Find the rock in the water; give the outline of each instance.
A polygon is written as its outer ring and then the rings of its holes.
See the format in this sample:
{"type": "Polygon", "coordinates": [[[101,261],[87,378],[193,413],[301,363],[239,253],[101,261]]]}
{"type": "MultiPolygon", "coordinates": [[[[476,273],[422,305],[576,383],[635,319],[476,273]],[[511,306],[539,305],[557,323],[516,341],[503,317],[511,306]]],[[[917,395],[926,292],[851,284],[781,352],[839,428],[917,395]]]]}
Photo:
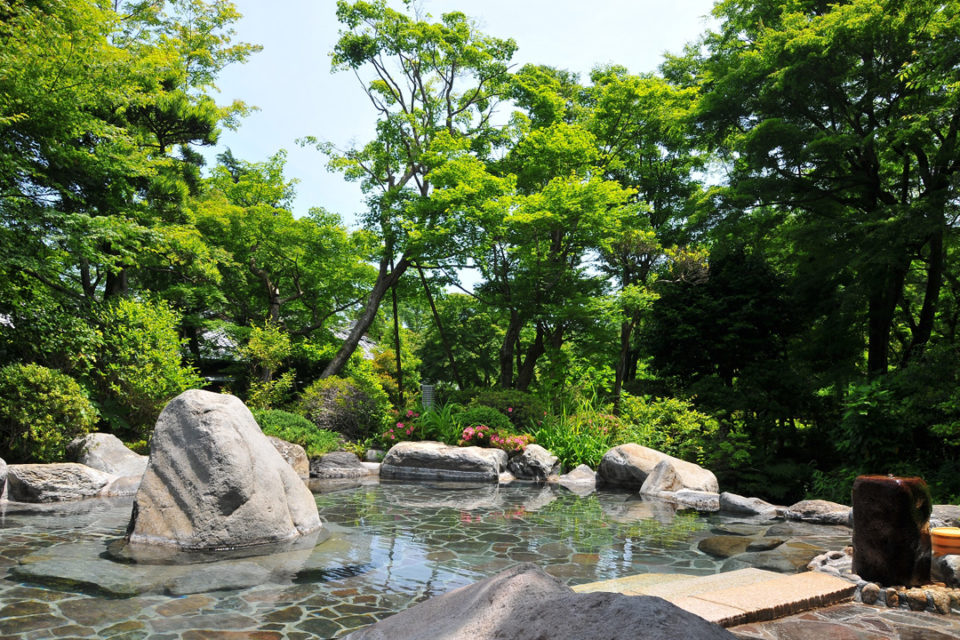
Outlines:
{"type": "Polygon", "coordinates": [[[329,453],[317,458],[311,459],[309,467],[309,473],[311,477],[324,479],[343,478],[359,478],[374,473],[360,461],[355,454],[343,451],[329,453]]]}
{"type": "Polygon", "coordinates": [[[641,487],[649,474],[653,471],[657,464],[670,456],[655,450],[632,443],[627,443],[613,448],[605,453],[598,469],[598,476],[605,484],[635,488],[641,487]]]}
{"type": "Polygon", "coordinates": [[[770,550],[753,552],[749,551],[731,557],[721,567],[722,572],[750,567],[785,573],[799,572],[806,569],[811,560],[823,551],[821,548],[799,541],[788,541],[770,550]]]}
{"type": "MultiPolygon", "coordinates": [[[[719,486],[715,475],[710,471],[690,462],[668,457],[660,461],[646,479],[640,489],[640,494],[654,496],[667,492],[678,492],[685,490],[715,494],[719,494],[719,486]]],[[[712,510],[719,510],[719,495],[716,495],[717,508],[712,510]]]]}
{"type": "Polygon", "coordinates": [[[719,494],[714,492],[697,491],[688,489],[684,489],[677,491],[664,491],[642,494],[643,495],[672,503],[683,509],[691,509],[703,512],[714,512],[719,511],[719,494]]]}
{"type": "Polygon", "coordinates": [[[733,535],[724,535],[705,538],[700,541],[697,548],[701,551],[715,557],[728,558],[745,552],[748,546],[753,542],[753,538],[745,536],[733,535]]]}
{"type": "Polygon", "coordinates": [[[945,583],[948,587],[960,587],[960,555],[944,555],[934,554],[931,559],[931,576],[934,580],[945,583]]]}
{"type": "Polygon", "coordinates": [[[558,484],[576,494],[583,496],[596,491],[597,475],[588,465],[581,464],[570,472],[559,476],[558,480],[558,484]]]}
{"type": "Polygon", "coordinates": [[[33,464],[11,465],[7,466],[7,488],[9,500],[23,502],[41,503],[67,501],[97,496],[117,476],[77,463],[56,463],[52,464],[33,464]]]}
{"type": "Polygon", "coordinates": [[[67,445],[67,452],[74,461],[105,472],[119,476],[132,476],[141,477],[146,469],[147,461],[147,456],[137,454],[124,445],[122,441],[113,434],[101,433],[91,433],[74,439],[67,445]]]}
{"type": "Polygon", "coordinates": [[[628,596],[612,593],[575,593],[535,566],[527,564],[518,566],[481,581],[424,602],[347,636],[352,640],[408,640],[427,638],[434,640],[470,639],[475,640],[525,640],[533,638],[548,638],[552,640],[569,640],[601,637],[605,640],[662,640],[680,638],[691,640],[733,639],[731,633],[660,598],[648,596],[628,596]]]}
{"type": "Polygon", "coordinates": [[[271,443],[281,455],[284,460],[291,466],[299,477],[304,478],[308,478],[310,474],[310,464],[306,453],[303,447],[297,444],[272,436],[266,436],[271,443]]]}
{"type": "Polygon", "coordinates": [[[794,504],[787,509],[784,515],[788,520],[797,520],[817,524],[842,525],[850,526],[852,514],[850,507],[837,503],[824,500],[805,500],[794,504]]]}
{"type": "Polygon", "coordinates": [[[141,480],[141,476],[120,476],[115,478],[101,489],[98,495],[100,497],[116,497],[135,496],[139,488],[141,480]]]}
{"type": "Polygon", "coordinates": [[[521,454],[515,456],[509,460],[508,469],[517,479],[526,479],[544,482],[548,477],[557,473],[560,466],[559,459],[540,445],[529,443],[521,454]]]}
{"type": "Polygon", "coordinates": [[[722,492],[719,499],[721,512],[744,515],[757,516],[768,518],[772,518],[776,517],[777,511],[775,506],[756,497],[746,497],[736,494],[728,492],[722,492]]]}
{"type": "Polygon", "coordinates": [[[160,413],[151,443],[150,459],[135,501],[127,536],[131,543],[172,545],[187,550],[234,548],[293,540],[320,528],[321,524],[313,495],[262,432],[249,410],[234,396],[190,389],[175,398],[160,413]]]}
{"type": "Polygon", "coordinates": [[[0,457],[0,499],[4,499],[6,490],[7,466],[6,462],[0,457]]]}
{"type": "Polygon", "coordinates": [[[934,505],[930,517],[930,527],[960,527],[960,506],[956,505],[934,505]]]}
{"type": "Polygon", "coordinates": [[[807,564],[807,569],[829,573],[842,576],[850,576],[853,572],[853,565],[852,546],[841,551],[829,551],[816,556],[807,564]]]}
{"type": "Polygon", "coordinates": [[[626,523],[634,523],[638,521],[652,519],[663,525],[669,525],[674,522],[678,509],[676,504],[656,499],[646,498],[636,495],[622,502],[607,503],[602,506],[605,517],[617,522],[626,523]]]}
{"type": "Polygon", "coordinates": [[[393,446],[388,452],[381,465],[380,471],[381,477],[391,479],[441,480],[455,481],[497,482],[500,474],[506,467],[508,458],[507,453],[500,449],[473,446],[465,447],[455,447],[438,442],[423,441],[419,442],[403,442],[393,446]]]}
{"type": "Polygon", "coordinates": [[[853,485],[853,506],[854,520],[853,543],[853,571],[864,579],[886,585],[918,586],[929,582],[930,574],[931,540],[928,521],[931,511],[930,493],[926,483],[920,478],[904,478],[874,475],[857,477],[853,485]]]}

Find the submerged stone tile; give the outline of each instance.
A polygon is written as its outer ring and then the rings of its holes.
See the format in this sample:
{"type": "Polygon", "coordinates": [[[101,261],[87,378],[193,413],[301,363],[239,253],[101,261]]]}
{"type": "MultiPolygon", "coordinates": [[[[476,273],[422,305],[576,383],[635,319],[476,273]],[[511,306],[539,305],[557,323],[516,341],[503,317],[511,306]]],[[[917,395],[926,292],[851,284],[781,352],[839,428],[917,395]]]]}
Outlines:
{"type": "Polygon", "coordinates": [[[364,614],[369,613],[370,607],[363,605],[359,605],[344,603],[331,608],[340,616],[358,614],[364,614]]]}
{"type": "Polygon", "coordinates": [[[39,614],[50,613],[50,605],[46,603],[28,600],[23,600],[9,604],[0,608],[0,618],[14,617],[39,614]]]}
{"type": "Polygon", "coordinates": [[[566,557],[570,556],[572,553],[572,549],[567,545],[560,543],[549,543],[539,547],[537,551],[544,556],[553,558],[566,557]]]}
{"type": "Polygon", "coordinates": [[[166,617],[179,616],[191,614],[198,612],[199,610],[214,604],[214,600],[209,597],[204,595],[195,594],[175,599],[161,605],[156,608],[157,614],[166,617]]]}
{"type": "Polygon", "coordinates": [[[157,632],[163,632],[184,631],[194,629],[225,630],[246,629],[256,628],[258,622],[250,617],[233,613],[202,614],[195,616],[171,618],[156,618],[148,620],[150,627],[157,632]]]}
{"type": "Polygon", "coordinates": [[[864,629],[860,629],[838,623],[814,621],[797,621],[791,620],[787,622],[774,623],[772,629],[774,636],[780,640],[890,640],[889,635],[864,629]]]}
{"type": "Polygon", "coordinates": [[[66,621],[63,618],[49,614],[38,614],[24,616],[0,619],[0,634],[19,634],[39,629],[48,629],[63,626],[66,621]]]}
{"type": "Polygon", "coordinates": [[[345,628],[350,629],[354,629],[366,626],[377,622],[377,619],[371,615],[366,614],[364,615],[354,615],[344,616],[336,620],[345,628]]]}
{"type": "Polygon", "coordinates": [[[303,610],[298,606],[292,606],[273,611],[262,617],[265,622],[291,622],[300,620],[303,616],[303,610]]]}
{"type": "Polygon", "coordinates": [[[189,630],[180,635],[182,640],[283,640],[284,634],[274,631],[266,631],[262,630],[252,631],[230,631],[202,629],[198,630],[189,630]]]}
{"type": "Polygon", "coordinates": [[[115,622],[136,618],[145,607],[143,606],[149,602],[137,598],[122,600],[107,600],[100,598],[82,597],[74,599],[63,601],[58,604],[60,611],[66,616],[78,624],[97,627],[107,625],[115,622]]]}
{"type": "Polygon", "coordinates": [[[97,632],[91,627],[76,625],[66,625],[51,630],[51,634],[56,637],[98,637],[97,632]]]}
{"type": "Polygon", "coordinates": [[[319,618],[312,618],[301,622],[294,627],[297,629],[309,633],[321,638],[330,638],[343,629],[341,625],[331,619],[319,618]]]}
{"type": "Polygon", "coordinates": [[[125,621],[108,627],[100,632],[100,637],[113,639],[117,640],[121,638],[143,638],[149,636],[145,624],[138,621],[125,621]]]}

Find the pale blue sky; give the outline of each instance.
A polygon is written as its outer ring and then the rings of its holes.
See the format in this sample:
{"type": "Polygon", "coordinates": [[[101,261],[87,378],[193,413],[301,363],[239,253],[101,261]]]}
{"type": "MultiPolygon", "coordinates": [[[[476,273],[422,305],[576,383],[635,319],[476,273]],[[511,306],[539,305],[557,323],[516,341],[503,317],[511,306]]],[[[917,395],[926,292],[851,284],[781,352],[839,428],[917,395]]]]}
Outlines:
{"type": "MultiPolygon", "coordinates": [[[[217,149],[207,154],[212,163],[214,155],[229,146],[237,157],[250,161],[261,161],[282,148],[288,151],[287,175],[300,180],[293,212],[301,216],[313,205],[341,214],[347,224],[353,224],[356,213],[364,208],[359,185],[345,182],[340,174],[326,172],[326,158],[315,149],[297,147],[295,140],[308,134],[345,148],[352,141],[363,142],[372,135],[375,115],[355,77],[349,73],[331,74],[328,55],[338,36],[334,0],[233,0],[244,17],[236,26],[238,40],[263,45],[263,51],[253,56],[248,63],[226,69],[218,82],[221,103],[238,98],[261,109],[244,120],[237,131],[224,131],[217,149]]],[[[597,64],[618,63],[635,72],[654,71],[666,52],[676,53],[705,30],[712,0],[489,0],[421,0],[422,7],[433,16],[458,9],[477,21],[485,33],[499,37],[513,37],[519,46],[513,62],[547,64],[577,72],[584,79],[597,64]]]]}

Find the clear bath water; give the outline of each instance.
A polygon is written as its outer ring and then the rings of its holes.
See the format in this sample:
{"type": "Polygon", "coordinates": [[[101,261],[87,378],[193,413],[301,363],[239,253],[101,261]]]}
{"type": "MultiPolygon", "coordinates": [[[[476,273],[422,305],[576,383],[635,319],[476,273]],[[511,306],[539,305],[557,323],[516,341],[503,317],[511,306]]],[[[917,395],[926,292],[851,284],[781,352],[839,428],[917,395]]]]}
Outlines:
{"type": "MultiPolygon", "coordinates": [[[[35,638],[137,638],[198,640],[216,638],[296,639],[338,637],[412,605],[521,563],[532,562],[569,585],[647,572],[709,574],[722,570],[725,561],[700,552],[696,546],[702,538],[730,532],[760,531],[771,523],[677,510],[665,503],[644,501],[632,493],[600,492],[581,497],[560,487],[379,483],[356,485],[313,483],[320,514],[326,524],[324,534],[307,546],[258,557],[193,556],[187,564],[133,564],[116,561],[109,551],[124,536],[132,500],[93,501],[38,510],[9,507],[0,516],[0,604],[0,637],[35,638]]],[[[810,529],[809,542],[828,548],[842,547],[850,532],[810,529]]]]}

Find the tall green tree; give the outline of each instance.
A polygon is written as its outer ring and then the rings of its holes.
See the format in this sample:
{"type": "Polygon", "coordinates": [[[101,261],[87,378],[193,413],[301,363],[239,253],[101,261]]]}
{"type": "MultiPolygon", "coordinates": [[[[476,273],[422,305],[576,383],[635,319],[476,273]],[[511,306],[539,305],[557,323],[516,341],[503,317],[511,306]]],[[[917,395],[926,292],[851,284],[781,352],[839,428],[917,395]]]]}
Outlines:
{"type": "Polygon", "coordinates": [[[241,327],[267,324],[281,328],[289,336],[307,338],[341,320],[340,316],[359,305],[372,278],[371,269],[364,261],[371,249],[366,232],[348,233],[337,216],[318,208],[312,208],[307,216],[296,218],[289,209],[296,185],[284,176],[285,153],[281,151],[261,163],[239,160],[229,151],[219,156],[220,162],[205,182],[203,192],[191,204],[191,220],[202,234],[205,243],[222,251],[225,258],[219,263],[222,298],[217,306],[207,309],[207,318],[215,316],[241,327]]]}
{"type": "Polygon", "coordinates": [[[92,384],[111,416],[125,416],[148,429],[152,411],[185,386],[197,384],[199,378],[180,366],[179,309],[161,314],[154,292],[186,309],[199,298],[213,298],[218,256],[185,219],[185,199],[199,187],[200,156],[192,147],[214,143],[221,126],[232,126],[245,107],[240,103],[217,105],[211,96],[215,76],[225,65],[244,60],[256,47],[233,41],[232,23],[239,17],[231,2],[195,0],[108,3],[85,0],[0,2],[0,281],[0,311],[6,319],[0,330],[0,358],[37,362],[64,369],[92,384]],[[136,377],[137,361],[157,374],[136,377]],[[127,301],[137,313],[118,316],[127,301]]]}
{"type": "Polygon", "coordinates": [[[745,3],[729,0],[718,3],[714,13],[723,24],[703,42],[707,52],[694,72],[703,92],[700,127],[726,158],[731,171],[726,203],[727,219],[766,225],[790,237],[794,259],[819,263],[822,299],[838,294],[862,321],[867,372],[872,376],[885,375],[892,365],[905,366],[925,350],[936,330],[938,314],[943,311],[943,284],[957,266],[948,262],[956,234],[960,120],[960,47],[956,35],[960,29],[960,2],[867,0],[745,3]]]}
{"type": "Polygon", "coordinates": [[[650,287],[658,269],[664,269],[668,263],[666,248],[682,246],[690,242],[689,223],[699,209],[701,187],[696,174],[704,169],[706,155],[698,151],[691,126],[698,93],[695,88],[680,86],[654,74],[630,75],[624,67],[608,66],[595,69],[584,101],[589,105],[585,119],[602,152],[601,166],[605,176],[633,190],[633,215],[624,216],[618,229],[603,242],[601,268],[618,283],[620,316],[619,347],[612,393],[617,409],[624,382],[635,379],[640,352],[633,338],[653,298],[650,287]]]}
{"type": "Polygon", "coordinates": [[[239,17],[231,3],[189,0],[155,3],[117,3],[109,7],[89,0],[68,0],[56,3],[0,3],[0,39],[0,213],[4,267],[51,290],[74,306],[85,307],[129,290],[130,269],[144,264],[158,270],[183,236],[160,232],[161,225],[182,223],[183,197],[197,185],[199,158],[189,145],[213,143],[221,124],[229,125],[245,109],[241,103],[220,107],[209,96],[215,74],[226,64],[244,59],[255,47],[232,43],[231,23],[239,17]],[[170,239],[165,251],[157,247],[170,239]]]}
{"type": "Polygon", "coordinates": [[[349,70],[371,74],[362,84],[377,114],[377,138],[360,147],[342,151],[323,144],[332,168],[343,172],[347,179],[359,181],[367,195],[369,210],[364,222],[383,242],[377,276],[364,309],[323,375],[340,373],[373,320],[384,296],[412,264],[429,265],[454,255],[452,224],[448,211],[431,205],[432,171],[440,155],[454,148],[483,156],[499,133],[490,121],[515,45],[513,41],[485,36],[460,12],[444,14],[438,23],[389,8],[384,0],[353,2],[337,2],[337,17],[344,26],[332,55],[333,70],[349,70]]]}

